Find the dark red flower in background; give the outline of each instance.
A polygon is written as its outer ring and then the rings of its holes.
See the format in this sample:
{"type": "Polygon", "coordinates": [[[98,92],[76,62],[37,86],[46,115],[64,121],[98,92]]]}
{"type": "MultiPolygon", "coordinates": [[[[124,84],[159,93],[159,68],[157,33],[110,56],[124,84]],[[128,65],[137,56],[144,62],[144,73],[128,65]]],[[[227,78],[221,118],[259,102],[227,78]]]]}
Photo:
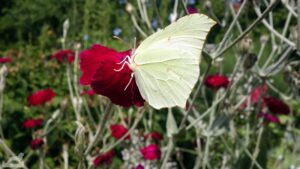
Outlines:
{"type": "Polygon", "coordinates": [[[66,61],[71,64],[74,61],[75,57],[75,52],[71,51],[73,50],[65,49],[67,50],[60,50],[55,53],[51,55],[51,59],[56,59],[60,62],[66,61]]]}
{"type": "Polygon", "coordinates": [[[31,149],[36,150],[40,148],[44,143],[44,141],[42,139],[38,138],[33,140],[32,140],[30,144],[31,149]]]}
{"type": "Polygon", "coordinates": [[[188,6],[187,9],[188,14],[191,14],[198,13],[198,10],[193,6],[188,6]]]}
{"type": "Polygon", "coordinates": [[[124,51],[122,52],[118,52],[113,49],[108,48],[97,44],[94,44],[90,49],[82,51],[80,54],[80,68],[83,73],[80,79],[80,84],[85,85],[90,85],[95,93],[108,97],[115,104],[127,107],[134,105],[138,106],[142,106],[144,102],[143,98],[141,96],[137,86],[134,79],[132,81],[126,90],[124,90],[131,78],[132,71],[126,64],[121,71],[118,72],[114,69],[118,69],[122,66],[119,63],[124,60],[125,56],[130,56],[131,50],[124,51]]]}
{"type": "Polygon", "coordinates": [[[155,140],[159,140],[158,141],[163,139],[163,137],[160,133],[156,132],[151,132],[146,135],[145,136],[146,141],[148,138],[151,138],[155,140]]]}
{"type": "Polygon", "coordinates": [[[266,97],[262,100],[264,100],[264,102],[270,111],[276,114],[282,114],[286,115],[290,113],[290,110],[287,104],[286,104],[280,100],[272,97],[266,97]]]}
{"type": "Polygon", "coordinates": [[[43,124],[43,119],[26,119],[22,124],[23,127],[27,129],[31,129],[37,127],[41,127],[43,124]]]}
{"type": "MultiPolygon", "coordinates": [[[[118,124],[114,124],[116,125],[111,125],[110,127],[111,133],[114,138],[119,139],[123,137],[128,131],[128,129],[122,125],[118,124]]],[[[125,138],[127,139],[131,138],[129,137],[125,138]]]]}
{"type": "Polygon", "coordinates": [[[151,144],[145,147],[140,149],[140,153],[141,152],[144,159],[147,160],[155,160],[160,158],[161,156],[161,152],[160,148],[156,145],[155,144],[151,144]]]}
{"type": "Polygon", "coordinates": [[[0,59],[0,63],[5,63],[12,62],[12,59],[8,57],[1,57],[0,59]]]}
{"type": "Polygon", "coordinates": [[[27,99],[29,105],[32,106],[37,106],[45,103],[52,100],[52,98],[56,95],[54,91],[53,90],[49,88],[50,89],[45,89],[37,91],[31,94],[27,99]]]}
{"type": "Polygon", "coordinates": [[[94,159],[93,162],[94,166],[98,166],[103,164],[107,164],[107,165],[111,164],[115,153],[114,152],[112,149],[111,151],[101,154],[94,159]]]}
{"type": "Polygon", "coordinates": [[[95,94],[95,93],[91,88],[90,90],[84,91],[80,94],[83,95],[87,95],[91,96],[95,94]]]}
{"type": "Polygon", "coordinates": [[[134,168],[136,169],[144,169],[144,166],[140,164],[139,165],[134,168]]]}
{"type": "Polygon", "coordinates": [[[229,78],[228,80],[227,76],[221,75],[208,75],[210,76],[206,76],[208,77],[206,78],[204,83],[206,87],[214,89],[218,89],[222,87],[227,88],[229,84],[229,78]]]}
{"type": "Polygon", "coordinates": [[[275,116],[267,113],[262,112],[258,114],[257,117],[260,118],[264,118],[265,120],[269,122],[276,123],[280,124],[280,120],[275,116]]]}

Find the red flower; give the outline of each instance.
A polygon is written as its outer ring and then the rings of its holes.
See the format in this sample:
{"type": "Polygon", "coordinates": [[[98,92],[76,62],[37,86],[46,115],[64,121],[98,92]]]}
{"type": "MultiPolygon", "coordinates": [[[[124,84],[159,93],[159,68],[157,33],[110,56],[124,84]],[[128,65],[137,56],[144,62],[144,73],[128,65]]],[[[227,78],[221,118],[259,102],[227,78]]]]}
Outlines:
{"type": "MultiPolygon", "coordinates": [[[[260,98],[263,97],[267,92],[267,87],[265,84],[263,87],[259,86],[253,89],[250,94],[250,103],[253,105],[257,104],[261,99],[261,101],[264,100],[260,98]]],[[[249,100],[247,99],[242,105],[241,107],[242,109],[246,107],[248,104],[249,100]]],[[[264,108],[264,105],[263,106],[264,108]]]]}
{"type": "Polygon", "coordinates": [[[218,89],[222,87],[227,88],[229,84],[229,81],[227,77],[223,75],[208,75],[204,83],[206,87],[214,89],[218,89]]]}
{"type": "Polygon", "coordinates": [[[146,135],[145,136],[145,140],[148,140],[146,139],[151,138],[157,140],[162,140],[163,138],[163,137],[160,133],[156,132],[151,132],[146,135]]]}
{"type": "Polygon", "coordinates": [[[103,164],[107,164],[108,165],[112,163],[112,160],[114,156],[114,151],[112,150],[108,152],[107,152],[96,157],[93,162],[94,166],[98,166],[103,164]]]}
{"type": "Polygon", "coordinates": [[[155,144],[151,144],[147,146],[141,149],[140,148],[140,152],[141,152],[144,159],[147,160],[155,160],[160,158],[161,156],[161,151],[158,146],[155,145],[155,144]]]}
{"type": "Polygon", "coordinates": [[[96,44],[91,47],[91,48],[80,53],[80,67],[83,74],[80,79],[80,83],[83,85],[91,85],[91,86],[95,93],[106,96],[114,103],[121,106],[128,107],[132,105],[141,106],[143,105],[144,101],[140,94],[140,93],[134,79],[133,78],[131,82],[126,90],[124,90],[131,78],[132,71],[126,64],[120,72],[115,71],[114,69],[119,69],[121,65],[119,64],[126,56],[130,56],[131,50],[124,51],[122,52],[118,52],[112,49],[96,44]]]}
{"type": "Polygon", "coordinates": [[[38,138],[33,140],[32,140],[30,144],[31,149],[35,150],[40,148],[44,143],[44,141],[42,139],[38,138]]]}
{"type": "MultiPolygon", "coordinates": [[[[124,127],[125,126],[118,124],[114,124],[116,125],[111,125],[110,127],[111,133],[114,138],[119,139],[123,137],[128,131],[128,129],[124,127]]],[[[126,138],[129,139],[129,137],[126,138]]]]}
{"type": "Polygon", "coordinates": [[[30,95],[27,99],[29,105],[31,106],[35,106],[40,105],[47,102],[52,100],[52,98],[56,95],[53,90],[49,88],[50,89],[45,89],[37,91],[30,95]]]}
{"type": "Polygon", "coordinates": [[[264,118],[265,120],[269,122],[276,123],[280,124],[280,120],[275,116],[267,113],[262,112],[258,114],[257,117],[260,118],[264,118]]]}
{"type": "Polygon", "coordinates": [[[287,104],[286,104],[280,100],[272,97],[265,97],[264,100],[264,102],[270,111],[276,114],[282,114],[286,115],[290,113],[290,110],[287,104]]]}
{"type": "Polygon", "coordinates": [[[41,127],[43,124],[43,119],[39,118],[37,119],[35,119],[35,125],[39,127],[41,127]]]}
{"type": "Polygon", "coordinates": [[[71,64],[74,61],[75,57],[75,53],[71,50],[67,49],[65,50],[60,50],[55,53],[51,55],[51,59],[56,59],[60,62],[62,62],[66,60],[67,61],[71,64]]]}
{"type": "Polygon", "coordinates": [[[87,95],[91,96],[95,94],[95,92],[91,89],[87,91],[83,91],[81,94],[82,95],[87,95]]]}
{"type": "Polygon", "coordinates": [[[8,57],[1,57],[0,59],[0,63],[5,63],[12,62],[12,59],[8,57]]]}
{"type": "Polygon", "coordinates": [[[41,127],[43,124],[43,119],[26,119],[22,124],[23,127],[27,129],[31,129],[37,127],[41,127]]]}
{"type": "Polygon", "coordinates": [[[191,14],[198,13],[198,11],[195,7],[191,6],[188,6],[187,9],[188,14],[191,14]]]}

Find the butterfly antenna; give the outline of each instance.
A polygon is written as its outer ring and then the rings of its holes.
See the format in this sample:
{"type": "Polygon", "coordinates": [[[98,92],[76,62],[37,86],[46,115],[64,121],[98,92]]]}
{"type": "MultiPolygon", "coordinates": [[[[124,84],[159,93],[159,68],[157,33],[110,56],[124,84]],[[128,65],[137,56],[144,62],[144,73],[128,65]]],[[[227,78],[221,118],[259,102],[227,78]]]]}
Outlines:
{"type": "Polygon", "coordinates": [[[121,38],[117,36],[113,36],[113,39],[118,40],[123,44],[130,48],[130,46],[126,41],[121,38]]]}
{"type": "Polygon", "coordinates": [[[134,37],[134,41],[133,48],[135,51],[136,47],[136,43],[137,39],[138,38],[134,37]]]}

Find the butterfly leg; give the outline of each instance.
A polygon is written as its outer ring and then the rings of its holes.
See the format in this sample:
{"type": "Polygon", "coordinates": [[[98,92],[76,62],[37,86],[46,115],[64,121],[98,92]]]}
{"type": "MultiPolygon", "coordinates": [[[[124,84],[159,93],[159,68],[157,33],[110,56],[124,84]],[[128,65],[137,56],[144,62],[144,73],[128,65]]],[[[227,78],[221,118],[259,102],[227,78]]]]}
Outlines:
{"type": "Polygon", "coordinates": [[[129,68],[129,62],[128,61],[124,61],[124,62],[120,68],[118,69],[114,69],[114,71],[119,72],[122,70],[123,70],[123,69],[126,64],[129,68]]]}
{"type": "Polygon", "coordinates": [[[127,55],[121,62],[115,63],[119,65],[124,63],[124,62],[130,58],[131,57],[127,55]]]}
{"type": "Polygon", "coordinates": [[[131,77],[128,83],[124,89],[124,91],[128,88],[132,81],[134,76],[134,73],[131,73],[131,77]]]}

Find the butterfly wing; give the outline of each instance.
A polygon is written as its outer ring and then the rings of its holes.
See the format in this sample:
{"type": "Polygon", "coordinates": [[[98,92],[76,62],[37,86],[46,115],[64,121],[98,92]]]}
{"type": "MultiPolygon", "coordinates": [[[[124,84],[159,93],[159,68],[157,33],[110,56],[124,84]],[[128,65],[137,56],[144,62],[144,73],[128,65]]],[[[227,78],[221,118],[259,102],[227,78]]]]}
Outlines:
{"type": "Polygon", "coordinates": [[[157,109],[168,107],[179,106],[184,108],[187,100],[192,90],[198,79],[200,58],[204,42],[209,31],[215,22],[205,15],[199,14],[193,14],[181,18],[177,21],[166,27],[165,29],[155,33],[142,42],[138,48],[133,53],[134,58],[134,63],[138,65],[133,71],[134,71],[136,82],[143,98],[152,106],[157,109]]]}

